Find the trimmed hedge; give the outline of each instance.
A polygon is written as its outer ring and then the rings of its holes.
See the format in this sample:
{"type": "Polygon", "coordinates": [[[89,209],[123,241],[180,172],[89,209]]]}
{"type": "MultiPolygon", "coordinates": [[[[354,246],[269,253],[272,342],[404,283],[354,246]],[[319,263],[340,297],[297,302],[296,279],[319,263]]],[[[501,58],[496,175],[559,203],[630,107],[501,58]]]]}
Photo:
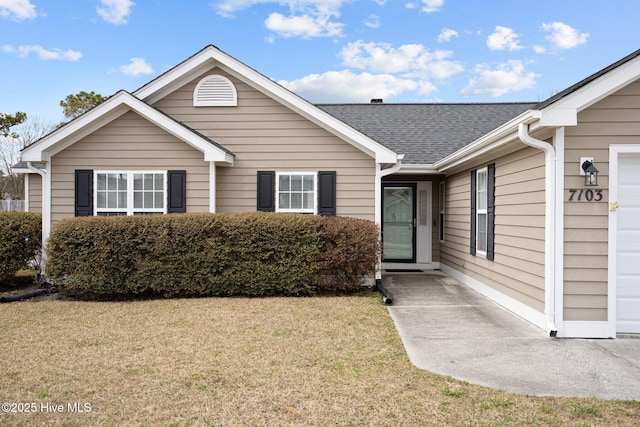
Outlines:
{"type": "Polygon", "coordinates": [[[325,291],[349,291],[358,289],[365,277],[373,275],[379,249],[377,226],[369,221],[347,218],[267,213],[244,214],[181,214],[144,216],[72,218],[57,223],[51,233],[47,246],[48,256],[47,273],[56,283],[84,296],[105,298],[138,295],[189,296],[237,296],[310,295],[325,291]]]}
{"type": "Polygon", "coordinates": [[[42,224],[41,215],[27,212],[0,212],[0,279],[5,279],[14,276],[20,269],[28,267],[29,262],[38,258],[41,252],[42,240],[42,224]]]}

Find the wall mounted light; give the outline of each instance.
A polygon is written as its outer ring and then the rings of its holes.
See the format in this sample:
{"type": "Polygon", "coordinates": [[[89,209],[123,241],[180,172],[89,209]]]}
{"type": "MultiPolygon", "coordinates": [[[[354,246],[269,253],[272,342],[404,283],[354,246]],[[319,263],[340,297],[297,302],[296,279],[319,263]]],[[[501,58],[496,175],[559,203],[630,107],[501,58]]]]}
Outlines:
{"type": "Polygon", "coordinates": [[[581,168],[584,173],[585,179],[585,186],[598,186],[597,180],[598,170],[593,164],[593,159],[584,159],[586,160],[581,159],[581,168]]]}

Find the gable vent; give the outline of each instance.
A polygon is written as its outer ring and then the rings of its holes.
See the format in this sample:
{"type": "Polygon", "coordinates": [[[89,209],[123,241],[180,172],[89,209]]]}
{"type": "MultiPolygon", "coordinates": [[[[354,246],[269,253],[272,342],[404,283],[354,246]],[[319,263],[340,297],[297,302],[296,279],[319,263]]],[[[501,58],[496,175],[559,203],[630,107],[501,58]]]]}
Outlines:
{"type": "Polygon", "coordinates": [[[233,83],[226,77],[219,75],[209,75],[200,80],[200,81],[196,86],[194,93],[194,106],[237,106],[237,92],[233,83]]]}

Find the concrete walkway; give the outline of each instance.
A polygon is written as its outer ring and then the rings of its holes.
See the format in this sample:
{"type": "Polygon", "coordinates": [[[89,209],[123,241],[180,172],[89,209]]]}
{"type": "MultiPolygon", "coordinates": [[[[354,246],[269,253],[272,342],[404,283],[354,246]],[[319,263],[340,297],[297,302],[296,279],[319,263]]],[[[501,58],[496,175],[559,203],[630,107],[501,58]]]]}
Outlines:
{"type": "Polygon", "coordinates": [[[546,396],[593,397],[608,399],[640,400],[640,338],[594,339],[561,339],[548,337],[545,332],[520,318],[473,290],[439,271],[420,273],[383,273],[383,284],[394,296],[393,304],[388,309],[412,363],[419,368],[472,383],[527,395],[546,396]]]}

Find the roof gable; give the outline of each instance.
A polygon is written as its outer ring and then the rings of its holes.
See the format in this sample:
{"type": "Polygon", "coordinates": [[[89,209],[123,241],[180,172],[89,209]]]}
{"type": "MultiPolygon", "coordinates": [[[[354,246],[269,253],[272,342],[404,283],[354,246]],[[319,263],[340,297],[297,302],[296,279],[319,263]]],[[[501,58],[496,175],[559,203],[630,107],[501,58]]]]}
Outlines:
{"type": "Polygon", "coordinates": [[[541,111],[540,126],[573,126],[577,124],[577,113],[587,108],[640,78],[640,50],[638,50],[610,65],[538,104],[533,109],[541,111]]]}
{"type": "Polygon", "coordinates": [[[205,161],[222,162],[232,164],[234,155],[229,150],[212,140],[179,122],[158,110],[144,103],[126,91],[120,91],[91,110],[61,127],[25,148],[22,152],[22,160],[29,162],[49,161],[52,156],[70,146],[81,139],[130,111],[135,112],[152,123],[203,153],[205,161]]]}
{"type": "Polygon", "coordinates": [[[380,163],[396,163],[400,157],[391,149],[383,145],[286,89],[277,83],[213,46],[209,45],[202,50],[135,91],[134,95],[146,103],[153,104],[214,67],[218,67],[243,82],[280,103],[374,158],[380,163]]]}

